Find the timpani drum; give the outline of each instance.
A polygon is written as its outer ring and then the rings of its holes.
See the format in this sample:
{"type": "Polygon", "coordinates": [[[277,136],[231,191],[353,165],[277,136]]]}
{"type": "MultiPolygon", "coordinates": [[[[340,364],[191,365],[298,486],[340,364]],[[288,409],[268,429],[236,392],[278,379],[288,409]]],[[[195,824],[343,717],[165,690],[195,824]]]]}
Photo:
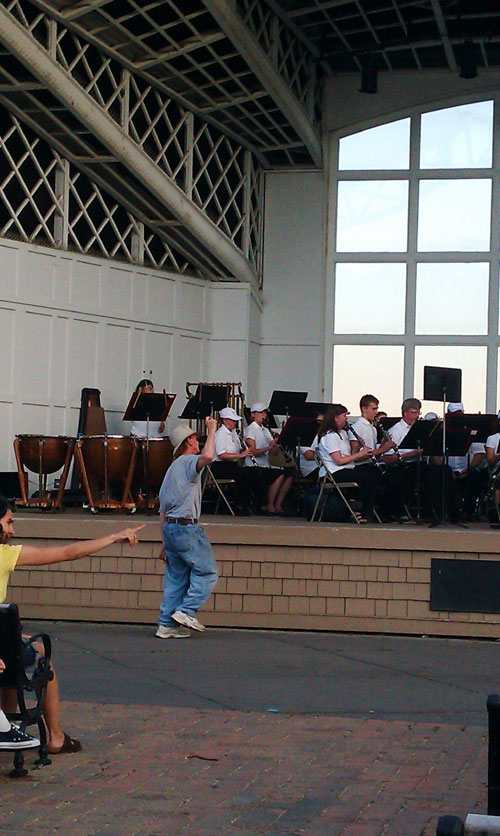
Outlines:
{"type": "Polygon", "coordinates": [[[33,434],[16,435],[14,447],[18,469],[22,500],[18,503],[26,507],[55,508],[60,509],[74,446],[75,439],[67,436],[49,436],[33,434]],[[38,474],[38,496],[28,500],[27,484],[28,480],[26,469],[38,474]],[[60,478],[58,491],[55,501],[47,488],[47,476],[57,472],[62,469],[62,473],[60,478]]]}
{"type": "Polygon", "coordinates": [[[82,436],[78,439],[75,451],[75,456],[80,468],[82,481],[90,509],[94,514],[100,509],[135,511],[135,505],[131,493],[131,486],[137,451],[136,441],[134,437],[103,434],[82,436]]]}
{"type": "Polygon", "coordinates": [[[133,479],[133,493],[138,507],[156,508],[158,504],[158,492],[166,472],[173,460],[173,447],[168,437],[157,437],[153,438],[135,437],[138,447],[133,479]]]}

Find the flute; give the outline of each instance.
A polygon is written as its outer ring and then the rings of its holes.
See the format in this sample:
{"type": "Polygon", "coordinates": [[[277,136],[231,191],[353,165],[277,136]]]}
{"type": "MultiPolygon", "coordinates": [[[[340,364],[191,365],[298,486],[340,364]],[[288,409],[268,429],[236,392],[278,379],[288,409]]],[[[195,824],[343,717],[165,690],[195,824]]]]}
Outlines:
{"type": "Polygon", "coordinates": [[[399,447],[391,438],[381,423],[379,423],[378,426],[380,429],[385,440],[390,441],[393,447],[398,459],[400,463],[404,463],[403,457],[399,449],[399,447]]]}
{"type": "MultiPolygon", "coordinates": [[[[352,424],[348,424],[346,428],[354,436],[355,440],[359,443],[361,448],[365,447],[367,446],[365,442],[362,438],[354,429],[352,424]]],[[[377,457],[372,453],[369,457],[375,466],[380,470],[384,470],[382,463],[378,461],[377,457]]]]}

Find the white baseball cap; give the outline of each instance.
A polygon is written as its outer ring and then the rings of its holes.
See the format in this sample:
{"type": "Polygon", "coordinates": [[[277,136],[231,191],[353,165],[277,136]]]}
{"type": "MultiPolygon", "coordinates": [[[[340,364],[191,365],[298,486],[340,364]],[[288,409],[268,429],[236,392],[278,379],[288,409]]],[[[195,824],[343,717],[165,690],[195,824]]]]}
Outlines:
{"type": "Polygon", "coordinates": [[[230,419],[236,421],[240,421],[242,417],[238,415],[234,409],[230,407],[226,407],[219,411],[219,417],[222,419],[230,419]]]}
{"type": "Polygon", "coordinates": [[[464,412],[464,406],[462,402],[456,402],[454,403],[449,403],[447,409],[447,411],[451,413],[456,412],[464,412]]]}
{"type": "Polygon", "coordinates": [[[260,402],[255,402],[255,403],[251,405],[250,410],[251,413],[256,412],[267,412],[268,410],[264,403],[260,402]]]}

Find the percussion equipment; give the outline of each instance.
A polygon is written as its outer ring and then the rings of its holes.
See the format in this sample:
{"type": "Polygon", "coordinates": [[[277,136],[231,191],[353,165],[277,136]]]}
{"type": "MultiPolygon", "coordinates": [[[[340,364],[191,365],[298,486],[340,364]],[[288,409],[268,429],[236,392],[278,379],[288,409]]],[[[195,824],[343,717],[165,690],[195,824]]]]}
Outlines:
{"type": "Polygon", "coordinates": [[[137,507],[156,508],[158,504],[157,495],[165,474],[173,459],[173,447],[168,437],[149,438],[136,436],[137,452],[133,477],[132,488],[137,507]]]}
{"type": "Polygon", "coordinates": [[[131,493],[131,487],[137,452],[137,443],[134,437],[103,434],[78,437],[75,449],[75,457],[80,468],[82,481],[91,512],[96,514],[100,509],[115,510],[127,510],[132,514],[136,509],[131,493]],[[113,497],[113,493],[120,494],[120,498],[113,497]],[[94,497],[97,491],[98,498],[94,497]]]}
{"type": "Polygon", "coordinates": [[[14,443],[14,448],[18,470],[22,499],[17,503],[26,507],[37,507],[49,509],[55,508],[60,509],[74,447],[75,439],[67,436],[48,436],[32,434],[16,435],[14,443]],[[55,501],[47,489],[47,476],[62,469],[57,495],[55,501]],[[38,473],[38,497],[29,498],[27,489],[28,479],[25,468],[30,471],[38,473]]]}

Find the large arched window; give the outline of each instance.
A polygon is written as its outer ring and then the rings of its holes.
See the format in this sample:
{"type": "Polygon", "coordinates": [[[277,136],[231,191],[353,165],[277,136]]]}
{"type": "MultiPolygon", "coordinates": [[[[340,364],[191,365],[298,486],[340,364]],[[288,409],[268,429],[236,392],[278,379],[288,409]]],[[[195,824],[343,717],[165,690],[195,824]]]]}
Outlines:
{"type": "MultiPolygon", "coordinates": [[[[327,363],[332,362],[333,399],[345,402],[354,410],[361,394],[373,391],[387,411],[397,415],[403,396],[423,396],[423,365],[461,367],[466,411],[496,411],[499,394],[499,268],[500,166],[495,159],[500,137],[499,102],[486,100],[413,115],[349,135],[331,136],[326,326],[333,340],[327,340],[327,363]]],[[[437,407],[424,402],[424,410],[437,407]]]]}

